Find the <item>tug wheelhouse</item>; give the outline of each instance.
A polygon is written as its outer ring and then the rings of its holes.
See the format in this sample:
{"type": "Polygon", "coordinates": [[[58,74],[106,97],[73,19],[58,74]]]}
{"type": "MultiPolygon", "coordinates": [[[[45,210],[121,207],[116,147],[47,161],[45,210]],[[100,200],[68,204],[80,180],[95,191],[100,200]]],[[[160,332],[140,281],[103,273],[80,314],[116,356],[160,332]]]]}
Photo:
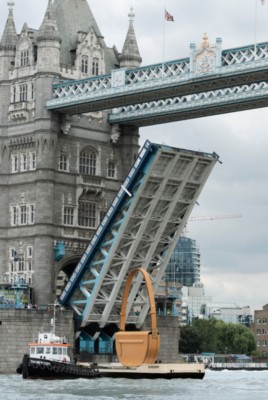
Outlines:
{"type": "Polygon", "coordinates": [[[41,359],[45,359],[62,362],[70,362],[70,358],[68,349],[70,348],[70,345],[65,337],[61,337],[57,336],[53,333],[42,333],[38,335],[38,339],[34,342],[29,343],[30,355],[29,353],[30,358],[41,359]]]}

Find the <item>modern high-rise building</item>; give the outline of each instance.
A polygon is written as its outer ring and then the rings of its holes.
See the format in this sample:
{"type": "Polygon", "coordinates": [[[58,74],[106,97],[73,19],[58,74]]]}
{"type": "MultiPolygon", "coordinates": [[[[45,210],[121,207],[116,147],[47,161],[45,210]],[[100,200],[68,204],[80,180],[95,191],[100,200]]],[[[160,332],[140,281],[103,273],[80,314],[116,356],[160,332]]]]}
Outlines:
{"type": "Polygon", "coordinates": [[[200,281],[200,252],[198,247],[196,241],[190,238],[183,236],[181,236],[177,244],[171,257],[168,265],[166,271],[166,280],[172,282],[176,282],[180,283],[184,286],[191,287],[195,283],[200,281]]]}
{"type": "Polygon", "coordinates": [[[129,28],[122,51],[107,46],[86,0],[49,0],[42,24],[38,29],[33,29],[25,23],[21,32],[17,33],[13,12],[14,2],[8,2],[6,26],[0,28],[2,34],[0,38],[0,255],[0,282],[12,284],[20,279],[33,288],[34,302],[39,304],[48,303],[54,300],[59,280],[71,274],[137,155],[139,148],[139,128],[113,125],[108,124],[106,111],[77,115],[71,115],[48,111],[45,102],[53,96],[52,87],[54,81],[79,79],[106,74],[119,67],[134,68],[140,66],[141,60],[133,26],[134,15],[132,9],[129,15],[129,28]]]}

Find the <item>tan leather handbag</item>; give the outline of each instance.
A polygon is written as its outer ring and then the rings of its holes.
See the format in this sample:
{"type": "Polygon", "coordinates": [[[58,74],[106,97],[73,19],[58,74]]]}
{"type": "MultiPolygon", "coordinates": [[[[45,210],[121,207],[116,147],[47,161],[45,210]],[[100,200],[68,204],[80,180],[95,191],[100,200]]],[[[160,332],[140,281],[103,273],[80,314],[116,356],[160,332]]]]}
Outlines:
{"type": "Polygon", "coordinates": [[[142,268],[138,268],[131,271],[128,277],[124,291],[120,316],[120,331],[116,333],[115,337],[116,345],[116,351],[119,361],[125,366],[139,366],[143,364],[153,364],[156,360],[160,346],[160,336],[157,330],[156,311],[153,290],[150,277],[146,270],[142,268]],[[125,331],[125,324],[127,301],[134,275],[140,271],[144,276],[148,292],[150,304],[151,326],[151,331],[125,331]]]}

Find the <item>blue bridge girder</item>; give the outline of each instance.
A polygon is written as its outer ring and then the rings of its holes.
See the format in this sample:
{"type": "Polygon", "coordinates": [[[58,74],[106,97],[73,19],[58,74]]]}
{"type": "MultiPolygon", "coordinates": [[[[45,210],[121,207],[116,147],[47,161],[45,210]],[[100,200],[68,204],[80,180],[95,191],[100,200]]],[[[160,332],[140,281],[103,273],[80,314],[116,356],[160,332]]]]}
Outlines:
{"type": "MultiPolygon", "coordinates": [[[[216,99],[216,93],[223,89],[240,88],[244,86],[267,81],[268,77],[268,42],[255,45],[221,51],[218,47],[213,69],[209,72],[197,70],[193,57],[148,66],[132,70],[120,69],[115,70],[109,75],[101,76],[75,81],[70,81],[53,84],[53,99],[47,101],[47,109],[70,114],[75,114],[113,109],[110,119],[110,123],[124,124],[130,122],[140,126],[158,123],[166,122],[162,115],[165,109],[161,104],[154,108],[154,102],[165,100],[170,100],[188,96],[188,109],[191,110],[191,105],[193,100],[193,113],[173,113],[171,120],[177,120],[191,118],[223,112],[227,112],[224,102],[216,108],[214,103],[209,108],[204,104],[204,115],[200,115],[196,108],[195,98],[190,95],[213,93],[216,99]],[[124,107],[132,106],[144,108],[148,103],[154,115],[149,115],[148,110],[144,118],[136,118],[134,123],[133,114],[128,122],[124,107]]],[[[263,106],[264,103],[249,101],[248,95],[244,102],[241,96],[235,102],[230,98],[237,109],[253,108],[263,106]]]]}
{"type": "Polygon", "coordinates": [[[140,127],[196,118],[252,109],[260,108],[268,106],[268,82],[263,81],[256,83],[246,84],[239,86],[182,96],[139,104],[121,107],[113,110],[109,117],[110,124],[129,124],[140,127]]]}
{"type": "MultiPolygon", "coordinates": [[[[170,257],[200,193],[213,167],[220,157],[215,153],[206,153],[174,148],[168,146],[153,144],[147,141],[141,150],[136,161],[95,234],[59,299],[60,304],[72,306],[83,327],[91,322],[97,322],[101,327],[109,323],[119,323],[123,291],[127,275],[133,268],[142,267],[150,272],[155,290],[163,276],[170,257]]],[[[137,277],[133,285],[128,299],[127,322],[134,323],[138,326],[142,325],[149,309],[147,294],[144,290],[141,277],[137,277]]]]}

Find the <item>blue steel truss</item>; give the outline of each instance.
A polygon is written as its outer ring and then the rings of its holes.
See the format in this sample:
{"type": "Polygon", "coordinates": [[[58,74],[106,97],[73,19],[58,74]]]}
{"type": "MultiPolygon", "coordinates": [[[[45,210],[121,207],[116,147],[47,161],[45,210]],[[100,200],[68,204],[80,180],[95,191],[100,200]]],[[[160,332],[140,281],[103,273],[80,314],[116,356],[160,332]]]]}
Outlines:
{"type": "MultiPolygon", "coordinates": [[[[63,305],[71,305],[81,320],[82,327],[90,322],[96,322],[103,326],[110,322],[119,323],[123,289],[127,274],[134,268],[143,267],[150,273],[155,290],[163,276],[169,259],[182,231],[202,189],[218,157],[216,153],[211,154],[180,149],[154,144],[147,141],[140,152],[136,161],[103,220],[60,297],[59,302],[63,305]]],[[[137,277],[132,287],[128,301],[127,320],[139,326],[143,323],[149,308],[147,295],[141,282],[141,278],[137,277]]]]}
{"type": "Polygon", "coordinates": [[[171,98],[226,88],[268,80],[268,43],[262,43],[255,46],[253,45],[220,51],[213,71],[199,73],[194,68],[194,63],[191,57],[135,69],[133,70],[120,69],[112,71],[112,74],[75,81],[62,82],[53,85],[53,99],[47,101],[47,109],[74,114],[114,108],[135,104],[140,104],[157,100],[171,98]]]}

